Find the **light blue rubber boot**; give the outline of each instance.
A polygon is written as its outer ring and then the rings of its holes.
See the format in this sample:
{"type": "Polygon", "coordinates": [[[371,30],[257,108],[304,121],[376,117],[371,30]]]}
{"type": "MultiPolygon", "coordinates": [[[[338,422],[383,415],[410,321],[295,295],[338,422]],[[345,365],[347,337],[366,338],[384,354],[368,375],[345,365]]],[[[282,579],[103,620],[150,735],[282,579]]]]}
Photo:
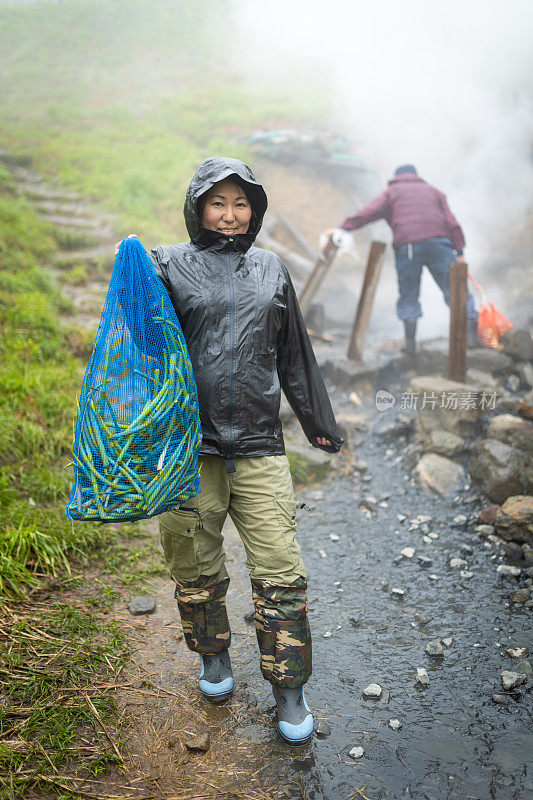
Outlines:
{"type": "Polygon", "coordinates": [[[227,648],[214,655],[200,655],[201,663],[201,670],[199,684],[199,688],[206,699],[213,703],[220,703],[230,697],[234,689],[234,682],[229,652],[227,648]]]}
{"type": "Polygon", "coordinates": [[[273,693],[276,701],[278,714],[277,729],[283,740],[290,745],[297,746],[305,744],[309,742],[313,734],[314,720],[306,701],[303,687],[295,688],[286,688],[273,685],[273,693]]]}

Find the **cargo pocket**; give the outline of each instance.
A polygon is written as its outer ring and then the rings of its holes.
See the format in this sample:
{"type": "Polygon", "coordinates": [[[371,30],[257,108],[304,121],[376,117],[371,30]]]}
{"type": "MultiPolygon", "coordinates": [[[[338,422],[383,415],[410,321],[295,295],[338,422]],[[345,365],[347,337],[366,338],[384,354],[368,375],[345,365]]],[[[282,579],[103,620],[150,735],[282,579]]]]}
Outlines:
{"type": "Polygon", "coordinates": [[[295,520],[298,503],[296,500],[282,500],[274,499],[274,507],[280,533],[280,548],[283,552],[279,554],[281,560],[287,559],[292,570],[300,566],[301,562],[301,553],[299,545],[296,539],[297,528],[295,520]]]}
{"type": "Polygon", "coordinates": [[[165,513],[159,516],[160,538],[167,564],[172,577],[178,580],[188,581],[197,579],[200,574],[200,568],[198,562],[198,551],[197,534],[201,527],[201,519],[198,510],[182,509],[165,513]]]}

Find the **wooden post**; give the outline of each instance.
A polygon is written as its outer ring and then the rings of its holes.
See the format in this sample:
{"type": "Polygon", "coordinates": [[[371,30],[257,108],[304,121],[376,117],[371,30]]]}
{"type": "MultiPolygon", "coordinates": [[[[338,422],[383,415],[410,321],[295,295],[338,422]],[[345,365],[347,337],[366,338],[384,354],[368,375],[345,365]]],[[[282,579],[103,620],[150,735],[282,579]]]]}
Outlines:
{"type": "Polygon", "coordinates": [[[311,247],[303,235],[289,219],[284,214],[278,214],[277,219],[293,239],[305,256],[313,263],[315,263],[318,257],[318,253],[311,247]]]}
{"type": "Polygon", "coordinates": [[[333,263],[338,248],[333,242],[331,238],[329,238],[323,253],[319,254],[312,271],[307,278],[299,295],[298,299],[302,314],[304,318],[310,307],[312,301],[326,275],[333,263]]]}
{"type": "Polygon", "coordinates": [[[373,241],[370,248],[362,288],[354,321],[347,355],[348,359],[361,363],[364,343],[370,320],[375,293],[381,272],[386,245],[382,242],[373,241]]]}
{"type": "Polygon", "coordinates": [[[450,270],[450,322],[449,345],[449,379],[464,383],[466,379],[466,339],[467,317],[467,279],[468,267],[466,263],[452,263],[450,270]]]}

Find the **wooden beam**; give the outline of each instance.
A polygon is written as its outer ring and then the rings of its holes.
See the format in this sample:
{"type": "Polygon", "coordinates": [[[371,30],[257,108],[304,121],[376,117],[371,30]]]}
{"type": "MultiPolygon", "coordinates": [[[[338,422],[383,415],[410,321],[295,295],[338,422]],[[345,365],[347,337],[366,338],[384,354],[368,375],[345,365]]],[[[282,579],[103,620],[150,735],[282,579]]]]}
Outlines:
{"type": "Polygon", "coordinates": [[[466,340],[467,318],[467,278],[468,268],[467,264],[454,262],[450,268],[450,322],[449,345],[449,379],[462,383],[466,383],[466,340]]]}
{"type": "Polygon", "coordinates": [[[353,324],[347,356],[351,360],[362,363],[362,352],[370,320],[376,290],[381,273],[386,244],[382,242],[372,241],[370,248],[358,305],[353,324]]]}
{"type": "Polygon", "coordinates": [[[274,252],[284,261],[291,272],[294,278],[300,281],[305,281],[312,268],[313,263],[285,246],[272,237],[268,232],[261,230],[255,242],[258,246],[274,252]]]}
{"type": "Polygon", "coordinates": [[[327,273],[331,267],[338,249],[330,237],[322,254],[320,253],[312,270],[303,286],[298,298],[299,303],[304,319],[309,309],[312,301],[327,273]]]}
{"type": "Polygon", "coordinates": [[[277,217],[278,222],[283,226],[299,247],[303,254],[314,263],[318,257],[317,251],[312,248],[303,235],[289,219],[284,214],[278,214],[277,217]]]}

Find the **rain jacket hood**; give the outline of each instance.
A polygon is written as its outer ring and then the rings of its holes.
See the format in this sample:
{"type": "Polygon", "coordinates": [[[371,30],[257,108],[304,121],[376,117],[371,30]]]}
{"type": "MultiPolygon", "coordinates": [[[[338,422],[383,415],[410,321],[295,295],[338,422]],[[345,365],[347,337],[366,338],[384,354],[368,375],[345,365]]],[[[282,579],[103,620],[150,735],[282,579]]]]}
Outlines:
{"type": "Polygon", "coordinates": [[[268,204],[266,194],[261,184],[257,182],[251,169],[241,160],[225,157],[212,157],[201,163],[195,173],[187,191],[184,208],[184,214],[187,230],[193,243],[200,248],[230,249],[245,252],[251,247],[261,227],[268,204]],[[199,212],[199,200],[214,184],[228,178],[232,180],[243,188],[252,208],[252,217],[248,232],[229,237],[224,234],[204,228],[201,223],[199,212]]]}

